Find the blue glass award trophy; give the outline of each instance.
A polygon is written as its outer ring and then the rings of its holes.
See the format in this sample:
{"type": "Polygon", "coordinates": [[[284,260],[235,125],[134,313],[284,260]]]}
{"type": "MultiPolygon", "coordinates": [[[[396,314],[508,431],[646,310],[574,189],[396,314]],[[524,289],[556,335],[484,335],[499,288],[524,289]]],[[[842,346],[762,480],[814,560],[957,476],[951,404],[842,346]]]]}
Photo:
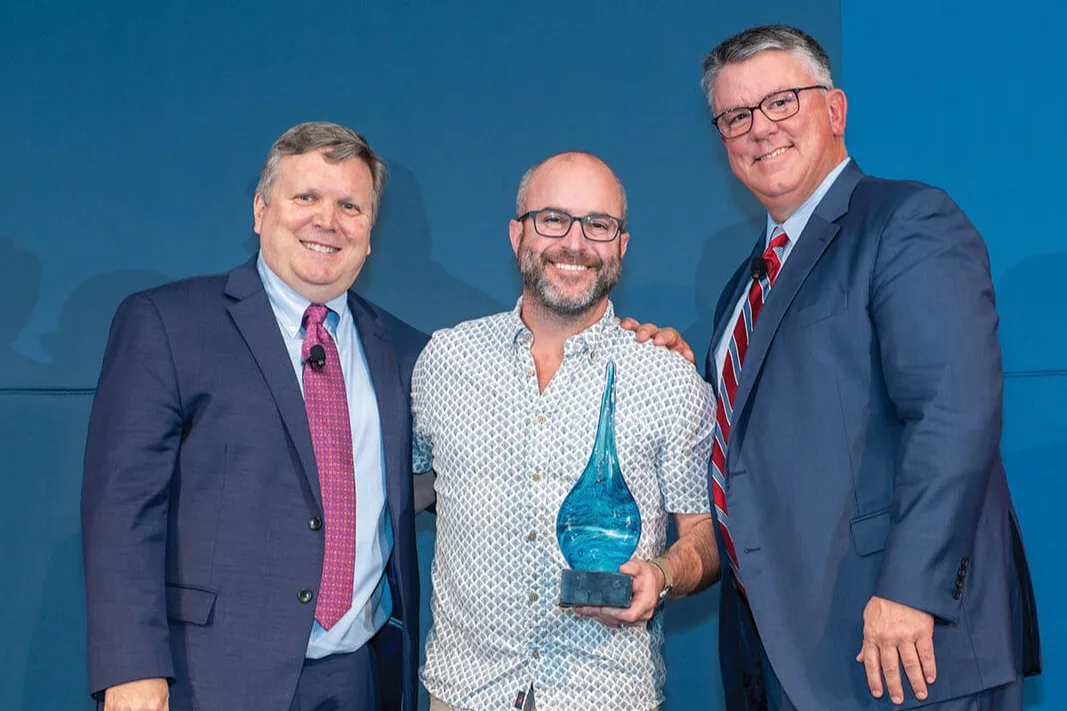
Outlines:
{"type": "Polygon", "coordinates": [[[594,445],[588,464],[561,506],[557,520],[557,536],[563,556],[571,568],[562,570],[560,606],[579,606],[629,607],[632,594],[632,577],[617,570],[633,556],[641,533],[641,522],[639,509],[624,480],[617,457],[614,426],[614,393],[615,365],[612,360],[607,366],[605,387],[594,445]]]}

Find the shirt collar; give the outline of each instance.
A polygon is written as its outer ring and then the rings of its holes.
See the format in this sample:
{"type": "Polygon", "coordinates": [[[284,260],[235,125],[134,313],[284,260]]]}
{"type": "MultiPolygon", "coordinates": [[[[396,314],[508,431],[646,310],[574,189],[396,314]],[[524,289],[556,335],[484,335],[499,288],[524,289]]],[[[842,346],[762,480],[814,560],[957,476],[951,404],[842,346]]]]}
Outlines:
{"type": "MultiPolygon", "coordinates": [[[[257,259],[257,269],[278,323],[289,337],[294,338],[303,337],[302,322],[304,313],[311,302],[293,289],[267,265],[261,252],[257,259]]],[[[350,318],[347,302],[347,291],[324,304],[332,311],[327,316],[325,325],[335,338],[341,323],[350,318]]]]}
{"type": "MultiPolygon", "coordinates": [[[[791,242],[795,242],[801,235],[814,211],[851,159],[847,157],[838,164],[823,180],[814,192],[781,225],[791,242]]],[[[772,235],[779,224],[768,213],[767,218],[766,243],[768,246],[772,235]]]]}
{"type": "MultiPolygon", "coordinates": [[[[604,313],[599,320],[581,332],[570,337],[564,343],[564,356],[592,351],[596,348],[600,340],[609,329],[617,327],[613,305],[609,299],[604,313]]],[[[507,321],[507,332],[508,342],[515,347],[522,347],[529,349],[533,342],[533,334],[521,319],[522,296],[520,296],[507,321]]]]}

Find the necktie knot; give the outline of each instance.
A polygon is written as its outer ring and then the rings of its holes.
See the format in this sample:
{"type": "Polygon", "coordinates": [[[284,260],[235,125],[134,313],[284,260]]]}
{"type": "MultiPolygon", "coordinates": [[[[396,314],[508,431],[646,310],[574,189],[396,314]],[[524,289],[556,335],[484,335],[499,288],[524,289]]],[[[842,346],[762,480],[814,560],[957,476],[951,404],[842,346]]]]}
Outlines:
{"type": "Polygon", "coordinates": [[[787,235],[780,227],[776,227],[772,234],[772,238],[762,256],[770,282],[773,284],[781,268],[781,262],[784,251],[789,239],[787,235]]]}
{"type": "Polygon", "coordinates": [[[327,306],[320,304],[310,304],[305,311],[302,320],[302,326],[307,331],[310,327],[323,325],[327,315],[331,311],[327,306]]]}
{"type": "Polygon", "coordinates": [[[788,235],[780,228],[777,227],[768,246],[768,251],[784,249],[789,240],[788,235]]]}

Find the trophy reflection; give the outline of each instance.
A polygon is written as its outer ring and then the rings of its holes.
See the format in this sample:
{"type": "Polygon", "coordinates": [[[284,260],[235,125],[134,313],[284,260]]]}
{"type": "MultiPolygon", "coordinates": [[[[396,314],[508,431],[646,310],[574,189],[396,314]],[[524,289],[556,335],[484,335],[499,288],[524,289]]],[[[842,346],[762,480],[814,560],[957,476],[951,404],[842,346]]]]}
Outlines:
{"type": "Polygon", "coordinates": [[[557,519],[557,536],[562,553],[570,568],[562,570],[560,600],[561,607],[582,606],[629,607],[632,595],[632,576],[619,572],[619,567],[631,559],[641,534],[641,522],[639,509],[625,482],[618,460],[615,439],[614,416],[614,396],[615,364],[611,360],[606,367],[606,381],[594,445],[588,464],[562,504],[557,519]]]}

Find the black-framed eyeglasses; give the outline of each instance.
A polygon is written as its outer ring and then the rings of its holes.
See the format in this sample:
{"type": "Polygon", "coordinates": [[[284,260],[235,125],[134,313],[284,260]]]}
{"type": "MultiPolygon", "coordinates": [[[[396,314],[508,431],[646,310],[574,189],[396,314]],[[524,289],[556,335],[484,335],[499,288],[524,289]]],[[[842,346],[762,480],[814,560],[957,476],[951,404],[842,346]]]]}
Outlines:
{"type": "Polygon", "coordinates": [[[599,242],[612,242],[622,230],[623,224],[621,219],[607,214],[593,213],[579,217],[560,210],[552,209],[542,209],[527,212],[515,218],[520,222],[528,218],[532,218],[535,230],[539,235],[549,238],[562,238],[568,234],[574,221],[579,221],[584,237],[589,240],[599,242]]]}
{"type": "Polygon", "coordinates": [[[712,119],[723,138],[736,138],[749,132],[753,125],[754,112],[758,108],[770,121],[780,122],[797,114],[800,110],[799,93],[806,90],[817,89],[830,90],[826,85],[813,85],[780,90],[767,96],[754,106],[746,107],[737,107],[725,110],[712,119]]]}

